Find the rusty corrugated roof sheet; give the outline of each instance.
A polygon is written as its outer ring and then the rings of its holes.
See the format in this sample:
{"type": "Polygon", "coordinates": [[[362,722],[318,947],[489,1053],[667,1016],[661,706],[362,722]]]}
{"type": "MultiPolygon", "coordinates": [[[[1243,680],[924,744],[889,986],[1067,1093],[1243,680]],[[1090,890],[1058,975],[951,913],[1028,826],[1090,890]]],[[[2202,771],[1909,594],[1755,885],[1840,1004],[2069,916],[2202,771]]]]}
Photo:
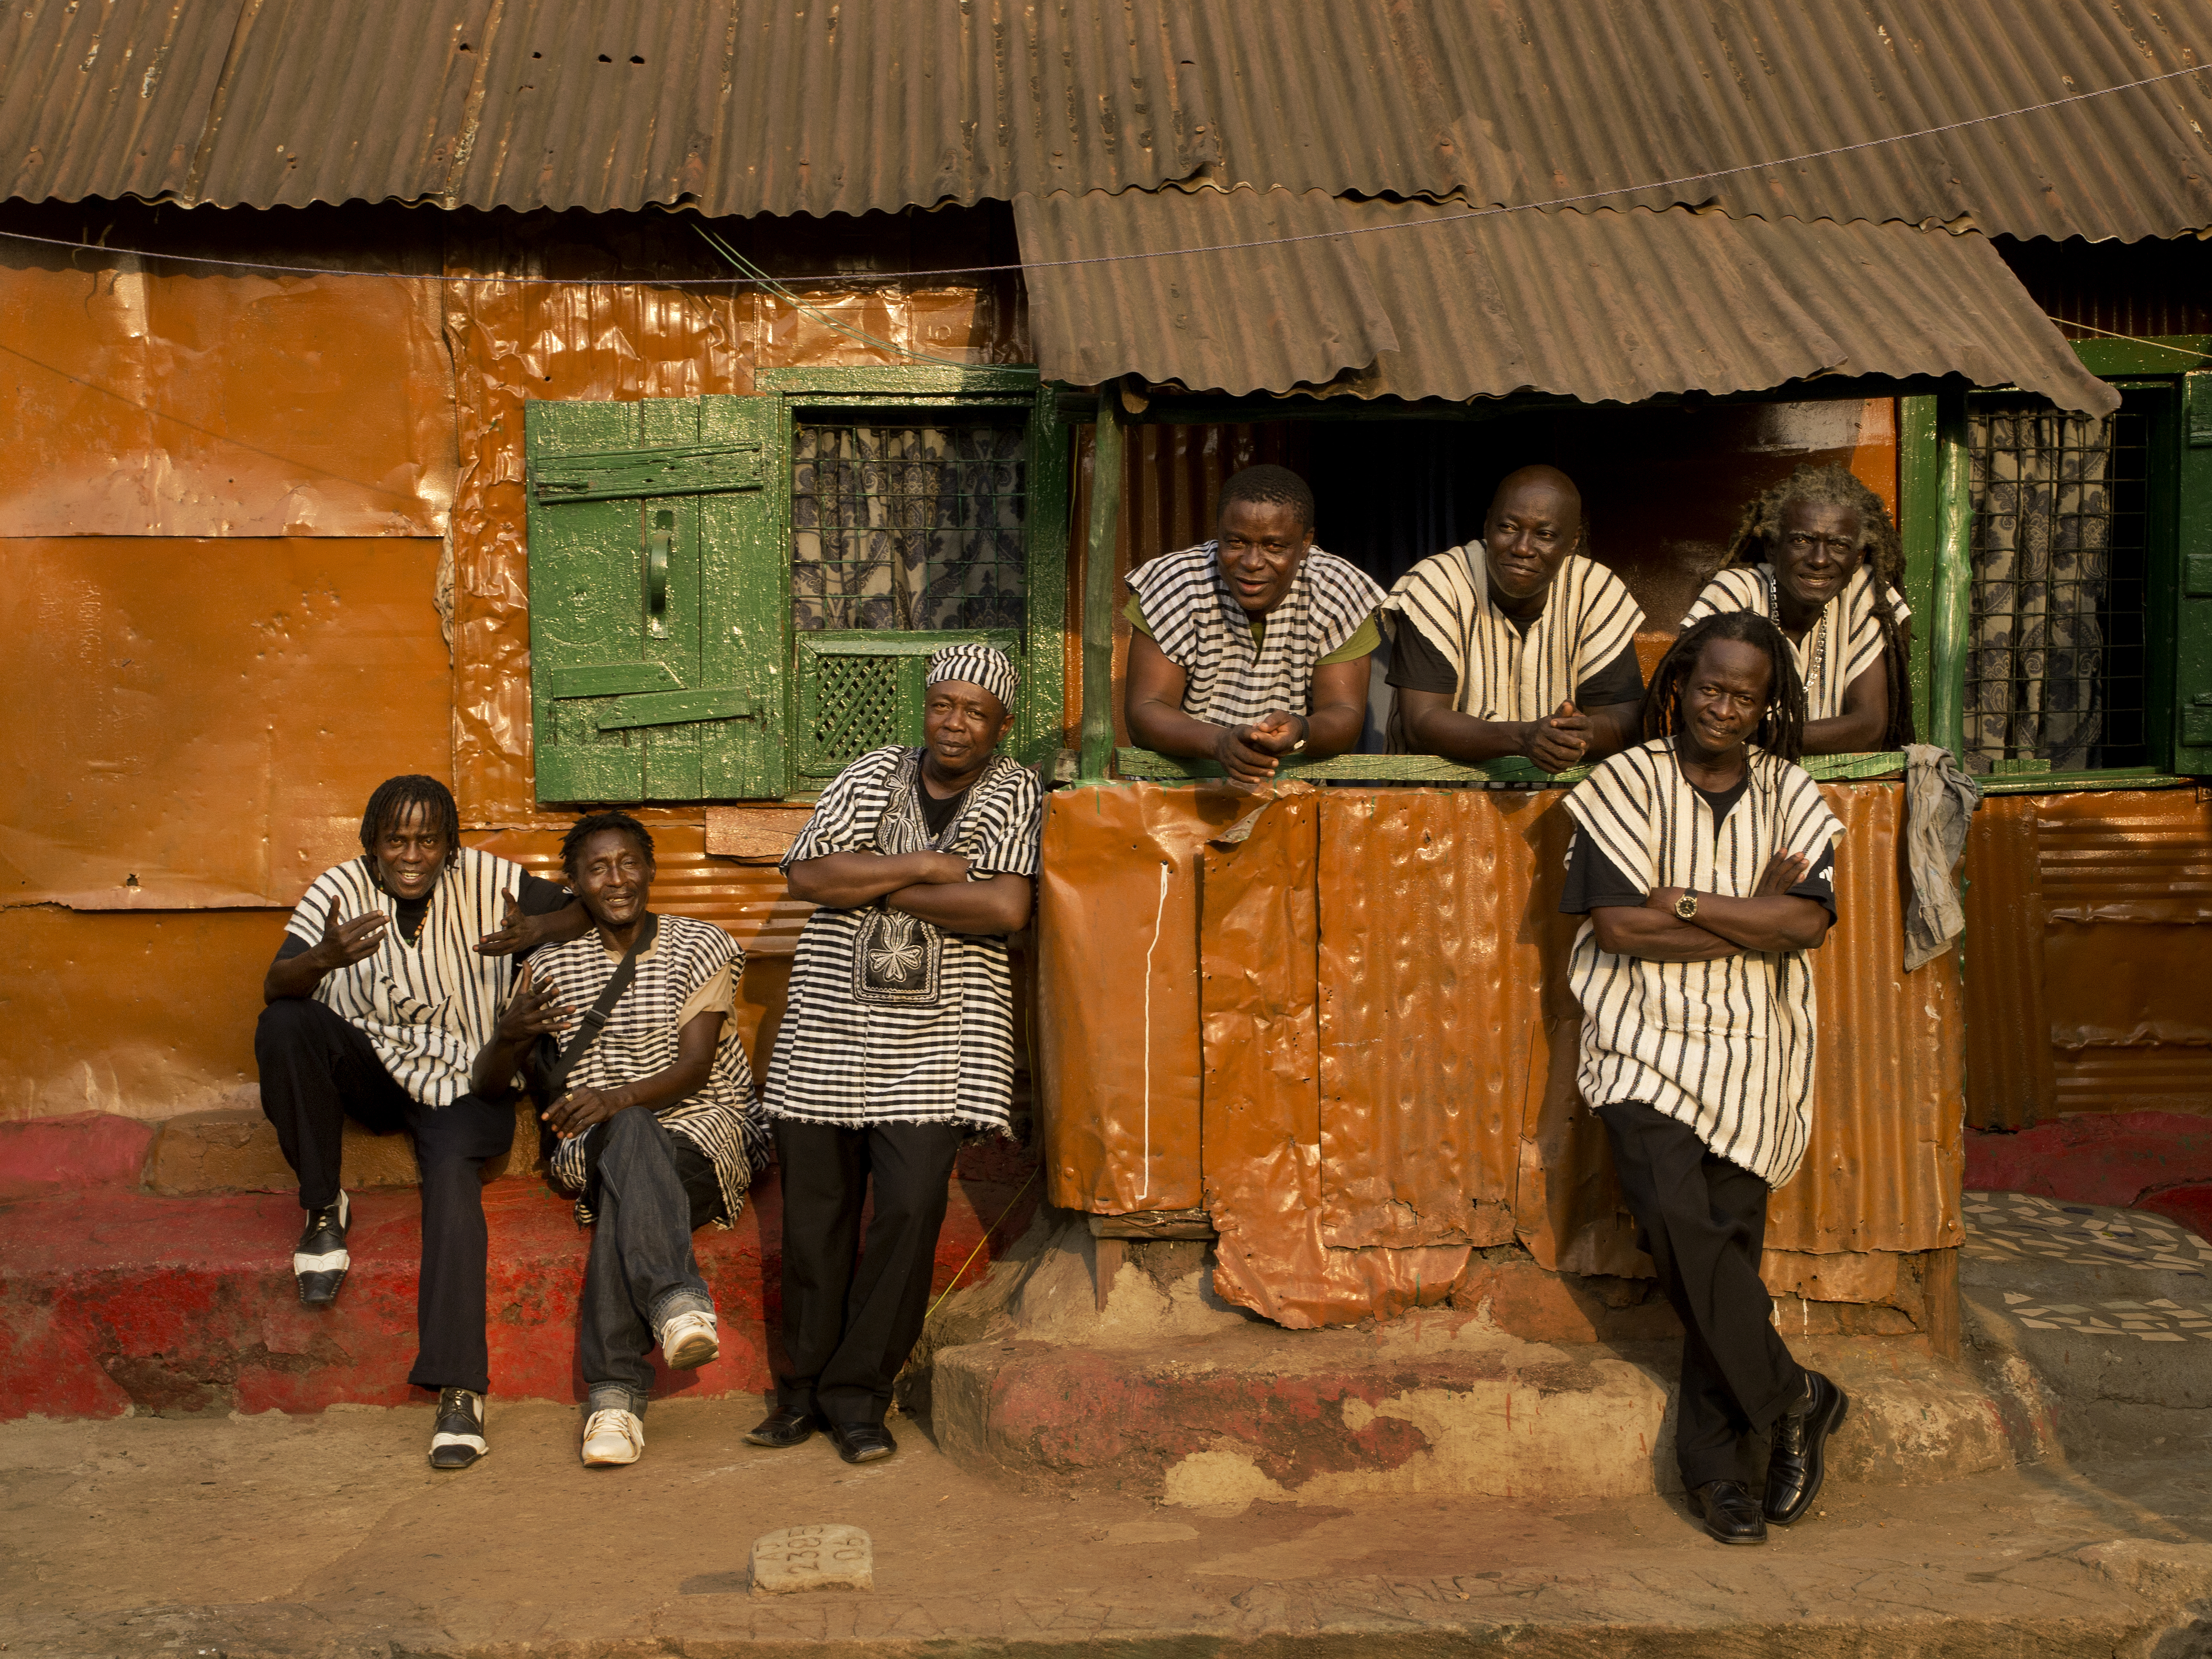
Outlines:
{"type": "MultiPolygon", "coordinates": [[[[1412,6],[1362,0],[1303,6],[1291,27],[1278,0],[870,0],[866,4],[722,0],[25,0],[0,69],[0,191],[33,199],[138,197],[258,206],[392,198],[472,207],[627,209],[691,202],[711,214],[851,212],[1212,178],[1304,191],[1522,202],[1637,185],[1939,126],[2183,69],[2212,54],[2212,0],[2021,5],[2007,0],[1517,0],[1412,6]]],[[[2015,236],[2164,237],[2212,224],[2212,87],[2192,76],[2002,122],[1820,160],[1642,190],[1616,205],[1717,203],[1737,216],[1960,222],[2015,236]]]]}
{"type": "Polygon", "coordinates": [[[1464,209],[1240,189],[1022,197],[1015,204],[1039,363],[1048,378],[1088,385],[1132,372],[1153,383],[1243,393],[1322,385],[1351,395],[1465,399],[1529,392],[1628,404],[1665,393],[1759,391],[1814,375],[1965,375],[1976,385],[2017,384],[2065,408],[2106,413],[2118,395],[2090,374],[1984,238],[1889,224],[1744,220],[1688,210],[1468,215],[1464,209]],[[1115,259],[1146,250],[1203,247],[1224,251],[1115,259]]]}
{"type": "Polygon", "coordinates": [[[1612,199],[1612,206],[1717,203],[1734,216],[1954,222],[2017,236],[2166,237],[2212,222],[2212,74],[1907,142],[1720,178],[1685,175],[1808,154],[2027,106],[2212,61],[2212,4],[2204,0],[2106,0],[2030,4],[2008,0],[1497,0],[1482,4],[1330,3],[1301,9],[1296,27],[1284,27],[1276,0],[1199,0],[1189,10],[1200,63],[1233,66],[1209,78],[1204,97],[1224,148],[1218,180],[1338,193],[1457,194],[1476,204],[1532,202],[1680,177],[1684,182],[1612,199]]]}
{"type": "Polygon", "coordinates": [[[735,0],[33,0],[17,14],[0,81],[0,192],[33,199],[139,197],[258,207],[390,199],[471,207],[623,209],[690,203],[713,215],[854,212],[1011,197],[1022,190],[1147,185],[1193,174],[1216,154],[1191,106],[1182,7],[1157,0],[1106,9],[1079,0],[915,0],[767,5],[735,0]]]}

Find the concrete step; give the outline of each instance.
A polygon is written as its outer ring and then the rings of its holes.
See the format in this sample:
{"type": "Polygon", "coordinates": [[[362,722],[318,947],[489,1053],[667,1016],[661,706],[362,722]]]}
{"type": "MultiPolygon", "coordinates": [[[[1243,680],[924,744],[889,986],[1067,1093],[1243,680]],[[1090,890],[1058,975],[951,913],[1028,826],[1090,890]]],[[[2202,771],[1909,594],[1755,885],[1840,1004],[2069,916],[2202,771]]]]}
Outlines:
{"type": "MultiPolygon", "coordinates": [[[[1396,1493],[1582,1504],[1679,1489],[1672,1439],[1680,1327],[1663,1304],[1635,1307],[1636,1327],[1596,1334],[1557,1274],[1491,1273],[1474,1306],[1421,1310],[1381,1328],[1286,1332],[1214,1298],[1200,1246],[1146,1245],[1183,1267],[1156,1276],[1152,1262],[1125,1261],[1102,1313],[1091,1289],[1088,1228],[1072,1218],[1038,1225],[984,1285],[949,1301],[933,1331],[927,1400],[913,1391],[946,1454],[964,1467],[1030,1483],[1097,1486],[1190,1510],[1258,1501],[1328,1505],[1396,1493]],[[1539,1277],[1560,1285],[1548,1301],[1521,1281],[1539,1277]],[[1508,1332],[1493,1316],[1509,1294],[1516,1327],[1508,1332]],[[1528,1340],[1549,1322],[1559,1340],[1528,1340]]],[[[1849,1419],[1830,1449],[1837,1479],[1886,1485],[1923,1484],[2036,1461],[2055,1450],[2051,1406],[2029,1371],[1978,1373],[1934,1353],[1921,1336],[1791,1335],[1793,1352],[1838,1382],[1853,1400],[1849,1419]]]]}
{"type": "MultiPolygon", "coordinates": [[[[337,1404],[395,1405],[410,1397],[404,1379],[413,1358],[421,1228],[413,1190],[368,1190],[356,1195],[349,1276],[334,1307],[311,1310],[300,1306],[289,1262],[301,1219],[295,1196],[277,1193],[171,1197],[115,1186],[0,1206],[0,1418],[319,1410],[337,1404]]],[[[507,1398],[581,1399],[574,1361],[576,1305],[589,1239],[573,1222],[570,1204],[533,1177],[514,1175],[487,1185],[488,1314],[493,1392],[507,1398]]],[[[708,1397],[767,1389],[781,1263],[781,1189],[773,1173],[758,1182],[735,1228],[697,1232],[694,1245],[719,1311],[723,1354],[709,1366],[659,1376],[659,1392],[708,1397]]],[[[962,1152],[933,1281],[939,1291],[982,1274],[1006,1239],[1019,1236],[1035,1198],[1026,1156],[1003,1143],[976,1142],[962,1152]]]]}

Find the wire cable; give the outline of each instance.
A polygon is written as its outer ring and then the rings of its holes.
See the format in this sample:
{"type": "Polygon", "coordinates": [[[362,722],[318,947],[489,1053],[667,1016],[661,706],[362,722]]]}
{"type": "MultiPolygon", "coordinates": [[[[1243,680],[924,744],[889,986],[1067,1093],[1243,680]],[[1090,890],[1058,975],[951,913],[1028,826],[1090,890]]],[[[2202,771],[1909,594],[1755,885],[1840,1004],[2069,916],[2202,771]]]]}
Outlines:
{"type": "MultiPolygon", "coordinates": [[[[1505,215],[1565,207],[1805,163],[2023,117],[2203,73],[2212,65],[2190,66],[2111,86],[1911,131],[1754,162],[1705,170],[1647,182],[1384,223],[1224,243],[898,272],[835,273],[836,279],[899,281],[993,275],[1248,251],[1346,237],[1455,223],[1505,215]]],[[[0,230],[0,239],[103,254],[276,274],[362,276],[460,284],[584,287],[737,288],[769,286],[778,280],[769,276],[688,277],[544,277],[379,271],[234,259],[115,247],[11,230],[0,230]]]]}

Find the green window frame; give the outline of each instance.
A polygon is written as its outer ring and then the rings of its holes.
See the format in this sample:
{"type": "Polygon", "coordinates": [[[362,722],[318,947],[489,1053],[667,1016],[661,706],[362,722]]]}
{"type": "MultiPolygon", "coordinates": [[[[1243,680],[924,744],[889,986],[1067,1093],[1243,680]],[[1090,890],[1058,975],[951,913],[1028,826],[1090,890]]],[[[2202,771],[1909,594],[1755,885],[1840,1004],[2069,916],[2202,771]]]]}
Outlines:
{"type": "Polygon", "coordinates": [[[1069,442],[1055,403],[1030,369],[922,368],[761,370],[754,394],[611,403],[532,402],[525,407],[536,797],[546,805],[802,799],[818,791],[844,763],[880,741],[920,742],[922,674],[928,653],[949,643],[979,640],[1008,651],[1023,678],[1006,751],[1030,764],[1048,765],[1062,743],[1069,442]],[[817,412],[952,419],[979,414],[1021,422],[1026,461],[1022,627],[933,631],[798,631],[791,596],[793,441],[799,422],[817,412]]]}

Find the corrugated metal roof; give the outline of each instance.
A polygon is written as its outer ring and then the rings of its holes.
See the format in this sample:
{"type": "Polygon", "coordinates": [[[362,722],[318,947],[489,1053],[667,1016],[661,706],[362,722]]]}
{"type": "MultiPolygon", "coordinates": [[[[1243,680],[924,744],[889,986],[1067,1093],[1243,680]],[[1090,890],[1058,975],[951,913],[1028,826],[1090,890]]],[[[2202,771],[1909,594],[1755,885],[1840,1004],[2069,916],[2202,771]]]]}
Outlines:
{"type": "MultiPolygon", "coordinates": [[[[1275,0],[1199,0],[1189,9],[1200,64],[1224,65],[1206,88],[1206,104],[1223,137],[1219,181],[1340,193],[1460,194],[1478,204],[1536,201],[1773,160],[1938,126],[2142,79],[2212,60],[2212,3],[2200,0],[2124,0],[2024,5],[2011,0],[1496,0],[1482,4],[1330,3],[1301,9],[1297,27],[1285,27],[1275,0]]],[[[1735,215],[1971,223],[1990,234],[2135,238],[2173,235],[2212,222],[2212,74],[1845,155],[1650,190],[1613,199],[1612,206],[1715,203],[1735,215]]]]}
{"type": "Polygon", "coordinates": [[[1047,377],[1088,385],[1132,372],[1152,382],[1238,393],[1285,391],[1346,375],[1330,389],[1352,395],[1464,399],[1528,392],[1626,404],[1671,392],[1759,391],[1815,375],[1965,375],[1976,385],[2017,384],[2065,408],[2106,412],[2118,396],[2087,372],[1984,237],[1886,224],[1743,220],[1688,210],[1467,215],[1463,209],[1239,190],[1019,197],[1015,204],[1039,362],[1047,377]],[[1109,257],[1164,246],[1225,250],[1120,261],[1109,257]],[[1296,234],[1315,239],[1257,247],[1236,246],[1296,234]]]}
{"type": "MultiPolygon", "coordinates": [[[[626,209],[690,202],[714,214],[855,212],[1061,190],[1116,190],[1198,176],[1290,190],[1527,202],[1755,163],[1968,119],[2187,67],[2212,53],[2212,0],[2021,5],[2008,0],[1513,0],[1412,6],[1362,0],[1302,6],[1291,27],[1278,0],[870,0],[866,5],[713,0],[24,0],[0,76],[0,190],[32,199],[141,197],[261,206],[391,198],[473,207],[626,209]]],[[[1822,160],[1645,190],[1614,205],[1717,203],[1735,216],[1956,222],[2020,236],[2164,237],[2212,224],[2212,87],[2192,76],[2048,112],[1822,160]]]]}
{"type": "Polygon", "coordinates": [[[392,198],[471,207],[624,209],[691,202],[712,215],[853,212],[1011,197],[1021,190],[1148,185],[1193,174],[1216,153],[1188,98],[1191,65],[1181,7],[1154,0],[1107,9],[1073,0],[871,0],[867,5],[700,0],[33,0],[18,13],[0,88],[0,173],[6,193],[34,199],[132,196],[258,207],[392,198]]]}

